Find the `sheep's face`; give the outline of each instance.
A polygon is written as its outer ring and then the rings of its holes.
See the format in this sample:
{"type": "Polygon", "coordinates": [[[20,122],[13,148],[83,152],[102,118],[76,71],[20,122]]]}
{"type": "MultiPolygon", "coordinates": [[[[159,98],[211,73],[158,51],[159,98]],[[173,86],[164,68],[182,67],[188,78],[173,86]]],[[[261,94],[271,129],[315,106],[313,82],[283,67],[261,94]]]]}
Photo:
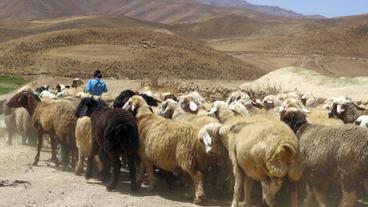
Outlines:
{"type": "Polygon", "coordinates": [[[72,83],[71,87],[73,88],[77,88],[82,85],[84,84],[83,81],[82,82],[79,78],[75,78],[72,83]]]}
{"type": "Polygon", "coordinates": [[[351,102],[347,102],[349,103],[340,104],[334,103],[331,110],[328,115],[329,118],[333,118],[340,119],[345,123],[353,123],[355,120],[357,115],[356,115],[358,110],[364,110],[364,109],[357,106],[353,103],[351,102]]]}
{"type": "Polygon", "coordinates": [[[228,110],[231,110],[229,109],[228,108],[228,105],[223,101],[215,101],[213,104],[212,108],[211,109],[208,113],[209,116],[212,116],[217,118],[221,117],[221,113],[226,110],[228,109],[228,110]]]}
{"type": "Polygon", "coordinates": [[[174,110],[178,107],[178,106],[177,102],[171,99],[167,99],[166,101],[162,102],[158,109],[158,114],[164,117],[169,119],[172,118],[174,110]]]}
{"type": "Polygon", "coordinates": [[[131,97],[128,101],[123,107],[123,109],[134,113],[135,114],[138,109],[144,105],[146,105],[146,103],[144,99],[140,96],[138,95],[134,95],[136,96],[131,97]]]}
{"type": "Polygon", "coordinates": [[[192,99],[194,98],[188,97],[180,97],[179,100],[179,104],[182,109],[187,112],[193,113],[197,113],[199,108],[199,103],[196,101],[192,99]]]}
{"type": "Polygon", "coordinates": [[[275,198],[277,194],[281,188],[284,182],[284,180],[283,178],[271,177],[265,180],[261,181],[263,198],[270,207],[271,205],[271,207],[275,205],[275,198]]]}

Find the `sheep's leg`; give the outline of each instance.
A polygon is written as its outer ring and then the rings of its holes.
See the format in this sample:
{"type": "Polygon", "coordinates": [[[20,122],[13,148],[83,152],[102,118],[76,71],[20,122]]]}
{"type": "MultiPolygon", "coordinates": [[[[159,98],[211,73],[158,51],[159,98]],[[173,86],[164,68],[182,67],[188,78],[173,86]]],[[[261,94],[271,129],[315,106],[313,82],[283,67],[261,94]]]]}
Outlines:
{"type": "Polygon", "coordinates": [[[93,167],[93,161],[95,156],[98,152],[98,148],[97,143],[93,142],[92,144],[92,148],[90,153],[88,157],[86,173],[85,175],[86,179],[88,179],[92,177],[93,167]]]}
{"type": "Polygon", "coordinates": [[[329,206],[328,203],[329,202],[328,195],[328,190],[329,186],[327,182],[323,182],[325,183],[319,183],[318,186],[314,186],[316,185],[314,182],[314,184],[311,188],[316,199],[320,207],[325,207],[329,206]]]}
{"type": "Polygon", "coordinates": [[[69,160],[69,150],[70,152],[69,146],[65,139],[63,139],[62,143],[63,159],[63,170],[66,170],[68,168],[69,160]]]}
{"type": "Polygon", "coordinates": [[[57,145],[55,137],[55,135],[51,134],[50,135],[50,142],[52,151],[52,155],[51,159],[55,164],[57,166],[60,164],[58,159],[56,155],[56,149],[57,145]]]}
{"type": "Polygon", "coordinates": [[[340,203],[339,207],[348,207],[355,206],[355,202],[356,202],[358,197],[356,189],[357,184],[353,181],[355,180],[350,179],[350,177],[357,177],[359,176],[349,175],[342,175],[341,179],[340,180],[342,191],[342,199],[340,203]]]}
{"type": "MultiPolygon", "coordinates": [[[[149,192],[152,192],[154,190],[155,186],[155,179],[153,171],[153,166],[152,162],[146,159],[141,160],[144,162],[147,173],[149,177],[149,189],[148,187],[149,192]]],[[[144,169],[143,167],[143,171],[144,172],[144,169]]],[[[143,175],[145,174],[143,173],[143,175]]]]}
{"type": "Polygon", "coordinates": [[[253,206],[252,196],[252,192],[254,181],[250,178],[247,176],[245,176],[244,183],[244,202],[243,207],[249,207],[253,206]]]}
{"type": "Polygon", "coordinates": [[[350,192],[343,190],[343,194],[342,199],[339,206],[342,207],[350,207],[355,206],[355,204],[357,200],[357,192],[355,191],[350,191],[350,192]]]}
{"type": "Polygon", "coordinates": [[[195,204],[199,204],[202,203],[202,202],[204,195],[203,183],[202,174],[199,170],[195,171],[191,170],[187,170],[183,169],[184,170],[190,175],[193,181],[195,190],[195,195],[193,203],[195,204]]]}
{"type": "Polygon", "coordinates": [[[83,154],[79,152],[79,157],[76,168],[75,167],[75,171],[76,175],[80,175],[82,173],[83,169],[83,164],[85,160],[86,157],[82,155],[83,154]]]}
{"type": "Polygon", "coordinates": [[[291,205],[289,206],[293,207],[297,207],[298,200],[296,199],[298,199],[297,196],[297,186],[296,182],[294,182],[290,181],[290,186],[289,184],[290,190],[290,197],[291,201],[290,199],[291,205]]]}
{"type": "Polygon", "coordinates": [[[129,175],[131,184],[131,190],[132,192],[136,192],[138,187],[136,180],[136,166],[135,164],[137,156],[136,154],[132,154],[127,156],[128,160],[129,175]]]}
{"type": "Polygon", "coordinates": [[[77,152],[75,143],[71,142],[73,143],[69,144],[69,148],[71,149],[71,164],[72,168],[75,168],[76,164],[75,166],[76,158],[75,160],[76,152],[77,152]]]}
{"type": "Polygon", "coordinates": [[[21,137],[22,141],[22,145],[26,145],[27,143],[27,137],[25,133],[22,133],[21,137]]]}
{"type": "Polygon", "coordinates": [[[9,130],[8,131],[8,138],[7,143],[8,145],[12,145],[12,143],[13,133],[11,129],[9,130]]]}
{"type": "Polygon", "coordinates": [[[102,150],[101,149],[99,153],[102,166],[101,171],[100,171],[98,176],[102,182],[108,182],[111,176],[110,175],[111,163],[111,159],[110,159],[108,154],[102,150]]]}
{"type": "Polygon", "coordinates": [[[235,180],[234,186],[233,199],[231,207],[237,207],[239,203],[240,196],[242,185],[244,181],[244,176],[242,171],[240,167],[237,163],[236,159],[235,154],[231,153],[229,154],[232,162],[233,168],[233,172],[235,180]]]}
{"type": "Polygon", "coordinates": [[[117,186],[120,174],[121,164],[120,157],[118,153],[109,153],[109,156],[112,162],[113,169],[112,170],[112,176],[110,181],[108,185],[107,186],[107,190],[110,191],[116,188],[117,186]]]}
{"type": "Polygon", "coordinates": [[[142,182],[143,184],[144,177],[144,173],[146,169],[145,167],[145,163],[142,161],[140,164],[139,170],[137,178],[137,182],[138,186],[141,186],[142,182]]]}
{"type": "Polygon", "coordinates": [[[34,161],[33,165],[37,165],[40,157],[40,152],[42,147],[43,137],[42,133],[39,132],[38,135],[38,142],[37,153],[34,159],[34,161]]]}

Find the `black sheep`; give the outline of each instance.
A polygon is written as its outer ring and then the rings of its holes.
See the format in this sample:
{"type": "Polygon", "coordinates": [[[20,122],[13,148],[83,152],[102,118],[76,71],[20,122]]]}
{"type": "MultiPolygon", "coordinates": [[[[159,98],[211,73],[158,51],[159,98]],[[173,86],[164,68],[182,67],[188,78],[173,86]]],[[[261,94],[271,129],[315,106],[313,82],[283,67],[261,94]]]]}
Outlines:
{"type": "Polygon", "coordinates": [[[158,105],[160,101],[159,101],[152,97],[145,94],[139,94],[131,90],[124,90],[126,91],[122,91],[119,95],[114,101],[113,104],[113,108],[122,108],[129,99],[130,98],[135,95],[139,95],[142,96],[149,106],[158,106],[158,105]]]}
{"type": "MultiPolygon", "coordinates": [[[[92,98],[83,98],[79,104],[76,111],[76,116],[79,118],[83,116],[87,116],[91,117],[92,129],[92,149],[88,159],[86,177],[88,180],[92,175],[92,163],[95,155],[100,152],[100,153],[108,155],[107,163],[112,162],[112,176],[108,185],[107,186],[107,191],[116,188],[119,178],[121,165],[120,158],[121,154],[126,153],[128,160],[129,174],[131,182],[131,190],[136,191],[137,189],[135,165],[139,143],[138,131],[135,118],[128,112],[122,109],[114,109],[107,107],[103,101],[97,101],[92,98]]],[[[106,174],[110,169],[105,165],[107,165],[106,161],[102,160],[105,167],[103,167],[106,174]]]]}

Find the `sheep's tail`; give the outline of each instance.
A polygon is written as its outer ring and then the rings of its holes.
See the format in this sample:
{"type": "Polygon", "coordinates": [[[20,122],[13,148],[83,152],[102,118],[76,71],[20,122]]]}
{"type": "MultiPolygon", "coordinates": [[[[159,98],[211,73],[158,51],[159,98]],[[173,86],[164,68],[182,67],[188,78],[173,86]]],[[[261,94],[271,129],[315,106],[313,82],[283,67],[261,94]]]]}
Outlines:
{"type": "Polygon", "coordinates": [[[129,152],[136,151],[138,148],[139,143],[138,136],[138,132],[136,128],[136,127],[129,125],[125,123],[118,123],[120,124],[116,124],[108,126],[106,130],[104,135],[105,139],[105,146],[108,151],[115,150],[122,150],[125,152],[129,152]]]}
{"type": "Polygon", "coordinates": [[[273,150],[269,150],[267,157],[266,165],[268,170],[271,175],[278,177],[283,177],[288,174],[289,169],[295,167],[291,165],[295,164],[293,162],[298,153],[294,146],[288,143],[283,143],[276,146],[275,145],[273,150]]]}

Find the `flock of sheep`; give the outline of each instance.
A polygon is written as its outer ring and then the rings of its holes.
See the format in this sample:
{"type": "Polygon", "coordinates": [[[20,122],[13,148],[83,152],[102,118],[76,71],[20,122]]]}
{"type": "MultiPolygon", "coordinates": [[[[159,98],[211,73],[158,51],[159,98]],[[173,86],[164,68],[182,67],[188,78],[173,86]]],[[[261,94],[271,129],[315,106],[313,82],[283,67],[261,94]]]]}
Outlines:
{"type": "Polygon", "coordinates": [[[122,162],[128,166],[132,192],[138,191],[147,173],[149,182],[149,192],[155,189],[157,171],[165,172],[168,176],[186,182],[188,178],[182,175],[189,175],[194,187],[194,204],[202,204],[205,197],[206,187],[209,185],[220,192],[229,188],[233,189],[232,207],[238,207],[241,198],[245,199],[243,206],[253,206],[252,187],[260,183],[263,201],[270,206],[275,206],[280,189],[285,186],[289,189],[288,200],[291,206],[307,206],[314,202],[321,206],[334,206],[333,201],[343,207],[353,207],[368,191],[368,144],[368,129],[365,129],[368,111],[356,104],[346,96],[325,101],[324,109],[330,118],[340,119],[347,125],[335,126],[327,126],[308,123],[307,116],[310,112],[308,108],[315,107],[320,102],[309,93],[301,94],[294,92],[267,96],[260,100],[254,100],[246,92],[236,91],[229,95],[228,100],[220,100],[210,103],[198,93],[193,91],[178,97],[168,93],[154,94],[150,91],[137,92],[129,90],[124,91],[110,104],[98,98],[89,97],[81,98],[77,102],[66,99],[48,99],[41,95],[46,89],[35,91],[26,86],[10,99],[1,101],[0,114],[4,114],[9,135],[8,141],[11,145],[13,133],[19,133],[22,137],[23,143],[38,145],[34,165],[38,163],[44,135],[49,135],[53,161],[58,167],[57,146],[61,146],[63,169],[67,169],[70,163],[78,175],[83,174],[85,158],[87,158],[86,178],[91,178],[95,172],[100,179],[107,182],[107,191],[117,188],[122,162]],[[333,199],[330,195],[336,193],[337,188],[340,195],[333,199]],[[354,123],[363,127],[347,124],[354,123]]]}

